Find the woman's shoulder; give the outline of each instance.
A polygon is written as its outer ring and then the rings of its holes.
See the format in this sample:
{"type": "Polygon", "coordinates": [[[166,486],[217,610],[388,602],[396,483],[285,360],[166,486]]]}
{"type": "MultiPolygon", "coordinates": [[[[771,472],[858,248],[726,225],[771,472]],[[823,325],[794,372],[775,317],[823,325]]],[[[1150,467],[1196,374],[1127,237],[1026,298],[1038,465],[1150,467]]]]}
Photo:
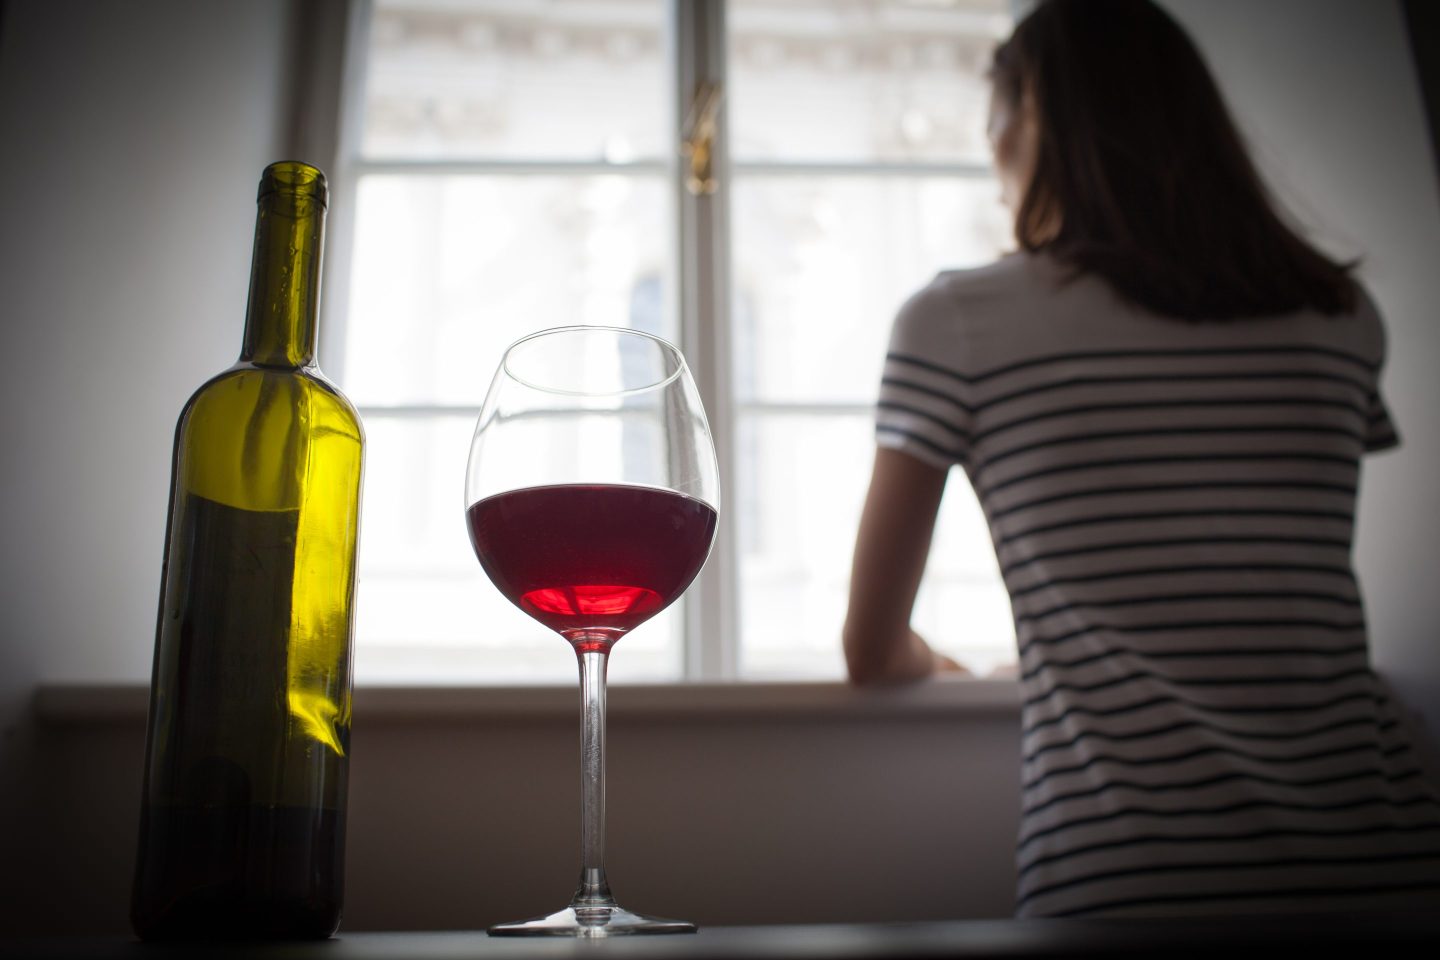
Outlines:
{"type": "Polygon", "coordinates": [[[1010,254],[984,266],[943,271],[909,297],[895,317],[888,352],[893,357],[918,358],[956,371],[991,362],[993,356],[1004,356],[1035,341],[1034,330],[1038,318],[1055,315],[1044,306],[1056,289],[1053,266],[1033,254],[1010,254]]]}
{"type": "Polygon", "coordinates": [[[1016,302],[1053,288],[1052,266],[1039,256],[1016,252],[981,266],[962,269],[943,270],[910,297],[900,311],[900,321],[911,323],[952,323],[962,319],[973,321],[999,309],[1013,312],[1016,302]]]}
{"type": "Polygon", "coordinates": [[[1057,265],[1043,255],[1020,252],[1007,254],[990,263],[970,268],[943,270],[919,293],[939,299],[948,299],[953,303],[981,303],[991,300],[1011,300],[1015,298],[1055,290],[1059,276],[1057,265]]]}
{"type": "Polygon", "coordinates": [[[1339,316],[1306,309],[1287,314],[1230,321],[1188,321],[1156,314],[1123,298],[1103,278],[1073,269],[1045,254],[1017,253],[976,268],[942,271],[910,297],[896,316],[891,339],[891,354],[928,358],[958,368],[974,369],[1019,362],[1039,349],[1053,353],[1127,350],[1196,351],[1295,348],[1317,354],[1343,352],[1378,370],[1386,353],[1384,324],[1375,300],[1357,278],[1354,308],[1339,316]]]}

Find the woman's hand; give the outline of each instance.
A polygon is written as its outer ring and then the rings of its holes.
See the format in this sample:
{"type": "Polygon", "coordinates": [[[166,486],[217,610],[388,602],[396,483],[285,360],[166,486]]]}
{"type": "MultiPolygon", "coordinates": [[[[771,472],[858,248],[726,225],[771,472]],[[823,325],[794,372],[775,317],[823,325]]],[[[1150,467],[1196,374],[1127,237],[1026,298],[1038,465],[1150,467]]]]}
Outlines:
{"type": "Polygon", "coordinates": [[[888,685],[919,681],[933,675],[942,674],[961,676],[970,676],[971,672],[952,658],[932,649],[923,638],[912,630],[908,630],[908,636],[905,642],[885,646],[891,653],[890,658],[875,667],[857,671],[857,662],[849,657],[851,681],[861,685],[888,685]]]}
{"type": "Polygon", "coordinates": [[[934,672],[938,674],[945,674],[963,677],[970,677],[974,674],[967,668],[949,656],[934,651],[934,672]]]}

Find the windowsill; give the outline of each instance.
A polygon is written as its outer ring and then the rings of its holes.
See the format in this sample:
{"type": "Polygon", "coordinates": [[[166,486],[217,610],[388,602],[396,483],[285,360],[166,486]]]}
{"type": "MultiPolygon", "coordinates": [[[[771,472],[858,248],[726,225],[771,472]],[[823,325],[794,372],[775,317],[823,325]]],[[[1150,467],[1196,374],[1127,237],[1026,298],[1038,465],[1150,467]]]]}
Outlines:
{"type": "MultiPolygon", "coordinates": [[[[857,689],[841,682],[755,682],[635,685],[613,685],[608,692],[608,713],[612,719],[687,718],[780,719],[795,721],[847,719],[885,720],[1018,714],[1020,697],[1014,681],[939,677],[918,684],[895,688],[857,689]]],[[[576,686],[519,687],[361,686],[354,691],[354,713],[360,725],[372,718],[386,722],[414,722],[500,718],[521,719],[572,718],[577,707],[576,686]]],[[[38,687],[34,697],[34,714],[40,725],[63,726],[111,722],[144,722],[149,692],[145,684],[49,684],[38,687]]]]}

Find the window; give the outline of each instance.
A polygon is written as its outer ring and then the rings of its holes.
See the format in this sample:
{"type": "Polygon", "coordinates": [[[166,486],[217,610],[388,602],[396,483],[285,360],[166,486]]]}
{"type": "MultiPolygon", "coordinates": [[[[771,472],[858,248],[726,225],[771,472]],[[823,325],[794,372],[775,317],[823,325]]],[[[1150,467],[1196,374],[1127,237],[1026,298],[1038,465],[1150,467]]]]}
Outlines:
{"type": "MultiPolygon", "coordinates": [[[[357,608],[357,678],[362,682],[570,682],[574,666],[544,630],[509,605],[488,583],[467,545],[460,500],[467,443],[494,368],[508,343],[539,328],[585,322],[643,328],[679,342],[696,372],[726,473],[720,544],[688,597],[626,639],[611,669],[615,681],[842,676],[838,638],[853,538],[873,447],[870,415],[891,316],[906,296],[940,270],[992,260],[1009,234],[983,146],[984,63],[1010,23],[1002,0],[731,0],[724,6],[670,0],[376,0],[363,11],[339,184],[354,219],[336,221],[342,347],[327,362],[364,417],[369,441],[357,608]],[[677,145],[699,83],[721,90],[716,193],[690,193],[677,145]]],[[[1013,659],[1013,626],[981,514],[963,490],[947,498],[915,620],[938,646],[979,671],[1013,659]]]]}

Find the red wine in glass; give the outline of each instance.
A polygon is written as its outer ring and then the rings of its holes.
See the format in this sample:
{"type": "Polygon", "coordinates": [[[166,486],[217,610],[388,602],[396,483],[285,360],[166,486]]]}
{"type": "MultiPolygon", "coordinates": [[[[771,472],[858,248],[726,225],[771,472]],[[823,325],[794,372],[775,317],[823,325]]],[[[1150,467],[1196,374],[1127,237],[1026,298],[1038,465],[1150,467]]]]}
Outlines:
{"type": "Polygon", "coordinates": [[[704,502],[667,489],[625,484],[560,484],[511,490],[478,501],[466,511],[471,541],[484,570],[502,594],[536,620],[565,637],[582,652],[608,648],[618,638],[663,609],[683,593],[703,565],[712,543],[717,517],[715,509],[704,502]]]}
{"type": "Polygon", "coordinates": [[[547,915],[489,926],[490,935],[595,938],[640,934],[694,933],[694,923],[633,913],[616,903],[605,870],[605,758],[606,670],[612,646],[622,636],[668,606],[685,591],[705,563],[717,529],[720,471],[699,395],[680,350],[655,335],[624,328],[581,325],[539,331],[512,344],[501,359],[476,424],[466,468],[465,515],[470,539],[483,569],[502,594],[534,620],[566,638],[576,654],[580,682],[581,868],[569,905],[547,915]]]}

